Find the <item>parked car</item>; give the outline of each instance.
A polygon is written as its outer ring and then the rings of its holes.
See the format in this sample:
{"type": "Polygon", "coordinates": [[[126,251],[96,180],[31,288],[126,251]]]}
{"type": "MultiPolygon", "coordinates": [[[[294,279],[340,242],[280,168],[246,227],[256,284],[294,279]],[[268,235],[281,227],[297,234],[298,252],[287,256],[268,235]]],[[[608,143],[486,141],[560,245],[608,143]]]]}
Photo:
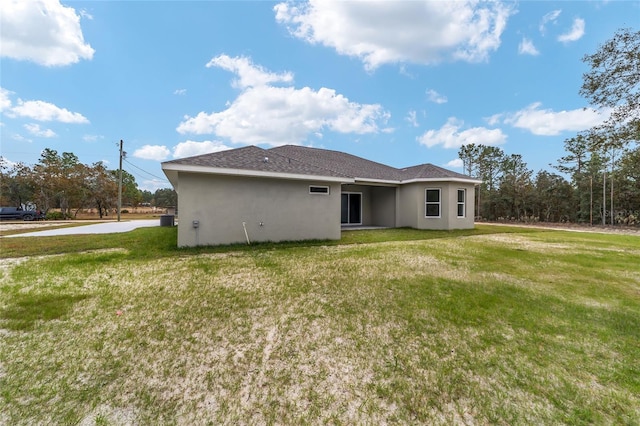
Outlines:
{"type": "Polygon", "coordinates": [[[22,220],[26,221],[39,220],[44,218],[44,215],[38,210],[24,210],[18,207],[0,207],[0,220],[22,220]]]}

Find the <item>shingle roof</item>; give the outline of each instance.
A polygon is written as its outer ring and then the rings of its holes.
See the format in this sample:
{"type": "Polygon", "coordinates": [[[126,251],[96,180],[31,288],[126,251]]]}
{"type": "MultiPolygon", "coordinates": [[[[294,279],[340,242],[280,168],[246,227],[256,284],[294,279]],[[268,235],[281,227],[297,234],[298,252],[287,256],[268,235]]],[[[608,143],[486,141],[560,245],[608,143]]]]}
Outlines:
{"type": "Polygon", "coordinates": [[[162,164],[170,164],[222,169],[230,169],[263,172],[332,177],[360,180],[367,180],[395,182],[400,183],[404,181],[426,179],[449,179],[476,180],[471,177],[430,164],[424,164],[406,168],[398,169],[349,154],[337,151],[291,145],[285,145],[266,150],[255,146],[251,146],[169,161],[162,164]]]}
{"type": "Polygon", "coordinates": [[[468,180],[473,178],[466,175],[448,170],[441,167],[430,164],[427,163],[402,169],[400,171],[402,174],[402,181],[420,179],[438,179],[442,178],[457,179],[464,179],[468,180]]]}
{"type": "Polygon", "coordinates": [[[342,173],[353,178],[397,181],[401,179],[398,169],[349,154],[337,151],[328,150],[291,145],[285,145],[269,149],[269,152],[275,152],[287,157],[296,159],[326,170],[330,170],[338,173],[342,173]]]}
{"type": "Polygon", "coordinates": [[[343,173],[322,169],[315,166],[307,162],[299,161],[293,158],[282,156],[277,153],[254,146],[248,146],[240,148],[169,161],[162,164],[175,164],[216,168],[279,173],[287,173],[318,176],[345,177],[349,177],[343,173]]]}

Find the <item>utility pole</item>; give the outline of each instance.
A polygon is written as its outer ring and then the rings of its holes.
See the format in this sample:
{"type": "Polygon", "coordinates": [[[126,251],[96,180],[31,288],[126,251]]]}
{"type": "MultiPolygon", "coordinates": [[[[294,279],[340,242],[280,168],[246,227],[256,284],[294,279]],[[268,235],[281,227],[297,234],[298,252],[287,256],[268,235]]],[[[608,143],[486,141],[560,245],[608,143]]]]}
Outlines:
{"type": "Polygon", "coordinates": [[[614,206],[614,179],[615,153],[615,149],[613,146],[612,149],[611,165],[610,182],[610,186],[611,190],[610,195],[610,205],[611,221],[611,225],[615,227],[614,206]]]}
{"type": "Polygon", "coordinates": [[[602,226],[606,225],[606,165],[603,169],[603,196],[602,207],[603,211],[602,220],[602,226]]]}
{"type": "Polygon", "coordinates": [[[590,179],[590,226],[593,226],[593,176],[591,176],[590,179]]]}
{"type": "Polygon", "coordinates": [[[118,192],[117,215],[117,221],[120,222],[121,220],[122,192],[122,165],[124,153],[123,150],[123,140],[120,140],[119,147],[119,167],[118,188],[118,192]]]}

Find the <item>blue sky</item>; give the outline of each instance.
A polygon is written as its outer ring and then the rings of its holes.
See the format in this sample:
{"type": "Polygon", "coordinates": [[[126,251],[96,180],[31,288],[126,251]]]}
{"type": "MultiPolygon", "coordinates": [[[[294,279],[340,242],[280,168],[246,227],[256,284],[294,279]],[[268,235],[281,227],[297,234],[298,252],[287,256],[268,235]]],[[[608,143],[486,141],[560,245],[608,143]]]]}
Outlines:
{"type": "Polygon", "coordinates": [[[460,146],[469,143],[499,146],[506,154],[520,154],[533,172],[550,168],[564,153],[564,140],[604,120],[609,112],[592,107],[578,93],[586,67],[580,58],[596,49],[620,28],[640,25],[640,1],[525,1],[521,2],[365,1],[256,2],[240,1],[111,1],[3,0],[0,16],[0,154],[7,162],[37,163],[43,148],[75,153],[85,165],[104,160],[114,170],[118,165],[118,141],[122,138],[127,156],[123,167],[135,176],[140,188],[150,190],[170,186],[160,168],[162,161],[253,144],[266,148],[283,144],[296,144],[343,151],[399,168],[428,162],[462,172],[457,153],[460,146]]]}

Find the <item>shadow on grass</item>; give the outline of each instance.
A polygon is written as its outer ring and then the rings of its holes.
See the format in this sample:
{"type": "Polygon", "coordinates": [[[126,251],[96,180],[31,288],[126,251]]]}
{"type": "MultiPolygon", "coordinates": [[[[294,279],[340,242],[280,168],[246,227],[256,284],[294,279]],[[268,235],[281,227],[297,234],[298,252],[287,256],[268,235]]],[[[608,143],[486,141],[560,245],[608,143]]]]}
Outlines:
{"type": "Polygon", "coordinates": [[[90,296],[83,295],[48,294],[50,295],[21,295],[14,298],[9,306],[0,312],[0,319],[5,320],[4,328],[16,331],[23,331],[32,330],[38,321],[44,321],[61,320],[66,318],[76,302],[83,300],[90,296]]]}

